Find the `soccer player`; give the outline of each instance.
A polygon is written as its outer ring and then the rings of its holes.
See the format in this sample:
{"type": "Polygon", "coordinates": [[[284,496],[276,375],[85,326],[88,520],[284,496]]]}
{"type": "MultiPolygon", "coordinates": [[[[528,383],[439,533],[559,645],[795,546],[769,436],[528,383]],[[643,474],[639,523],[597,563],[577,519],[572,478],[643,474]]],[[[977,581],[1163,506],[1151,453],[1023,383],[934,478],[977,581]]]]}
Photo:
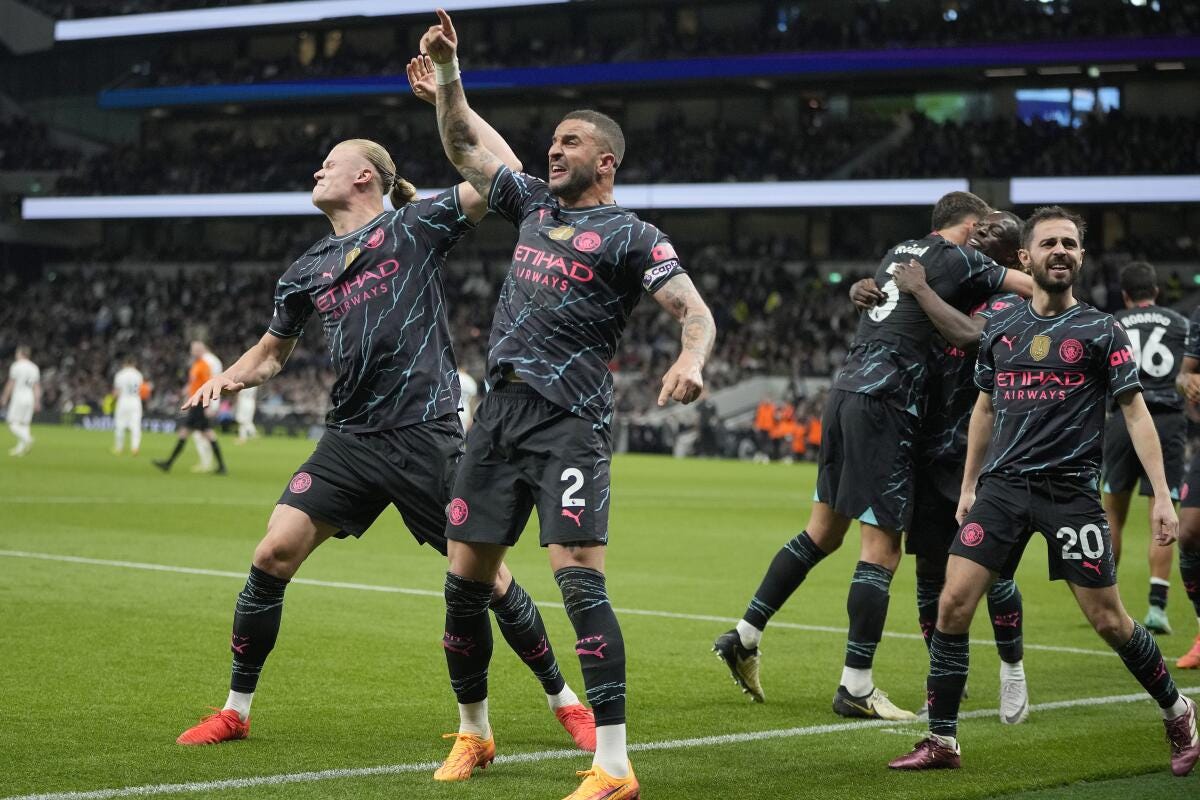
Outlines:
{"type": "MultiPolygon", "coordinates": [[[[916,556],[918,621],[927,646],[937,620],[938,599],[943,588],[949,548],[958,530],[956,516],[966,452],[968,422],[978,393],[974,386],[975,353],[986,320],[1024,299],[1016,294],[1001,294],[990,297],[966,315],[958,311],[930,290],[919,261],[895,267],[893,277],[902,291],[913,295],[944,339],[936,342],[931,355],[929,383],[917,450],[913,521],[906,537],[906,550],[916,556]]],[[[1000,577],[992,585],[987,594],[989,615],[1000,660],[1000,720],[1007,725],[1027,720],[1029,704],[1023,661],[1023,609],[1020,591],[1012,577],[1000,577]]],[[[980,221],[966,243],[1006,267],[1020,270],[1021,219],[1009,211],[993,211],[980,221]]],[[[880,296],[871,278],[855,283],[851,296],[861,308],[870,308],[880,296]]],[[[925,716],[927,705],[917,716],[925,716]]]]}
{"type": "MultiPolygon", "coordinates": [[[[222,475],[227,474],[226,467],[206,410],[208,404],[203,404],[186,402],[183,406],[184,414],[177,430],[177,440],[170,456],[165,460],[153,460],[154,466],[165,472],[169,471],[185,447],[188,437],[193,431],[201,433],[203,437],[210,445],[218,463],[218,468],[215,474],[222,475]]],[[[202,342],[197,340],[190,343],[190,352],[193,360],[189,370],[189,381],[185,390],[185,397],[190,398],[199,396],[200,390],[214,375],[208,347],[202,342]]]]}
{"type": "MultiPolygon", "coordinates": [[[[313,203],[327,216],[333,230],[294,262],[277,283],[274,316],[263,338],[224,373],[211,378],[186,400],[185,408],[202,408],[218,402],[221,395],[260,385],[279,373],[313,312],[321,317],[337,376],[324,434],[310,458],[294,473],[272,514],[235,608],[231,645],[233,656],[230,693],[223,709],[179,736],[180,744],[209,744],[248,736],[252,700],[263,667],[279,632],[285,588],[310,553],[329,538],[360,537],[390,504],[397,508],[414,538],[446,554],[444,530],[450,488],[464,441],[458,419],[459,389],[446,309],[442,270],[450,248],[488,212],[485,200],[467,183],[414,203],[415,188],[397,175],[393,159],[380,144],[358,138],[336,144],[314,176],[313,203]],[[384,211],[384,196],[389,196],[396,211],[384,211]]],[[[504,566],[488,585],[484,609],[491,608],[507,641],[541,682],[551,710],[581,748],[595,748],[592,713],[582,705],[561,674],[538,609],[504,566]]],[[[473,116],[465,122],[516,167],[520,164],[496,132],[473,116]]]]}
{"type": "Polygon", "coordinates": [[[144,380],[142,373],[137,369],[135,360],[129,356],[122,361],[122,368],[114,375],[113,388],[116,398],[116,403],[114,411],[114,454],[119,455],[124,451],[124,438],[127,431],[130,435],[130,453],[136,457],[140,449],[142,416],[143,410],[141,393],[144,380]]]}
{"type": "Polygon", "coordinates": [[[1001,311],[986,324],[979,350],[975,381],[980,390],[969,427],[967,459],[957,515],[962,525],[953,543],[935,631],[930,642],[930,670],[927,682],[930,733],[908,754],[889,762],[891,768],[911,770],[960,767],[956,719],[969,664],[968,631],[975,607],[997,575],[1012,575],[1033,531],[1041,531],[1047,540],[1051,579],[1066,579],[1087,619],[1162,709],[1175,775],[1190,773],[1200,753],[1195,704],[1178,692],[1152,635],[1125,612],[1119,595],[1107,522],[1097,496],[1106,396],[1116,398],[1129,429],[1131,441],[1154,490],[1153,533],[1159,546],[1174,542],[1177,522],[1153,421],[1143,398],[1129,339],[1112,317],[1075,300],[1071,288],[1082,266],[1083,221],[1060,207],[1038,208],[1023,226],[1021,262],[1031,268],[1035,281],[1033,300],[1001,311]]]}
{"type": "MultiPolygon", "coordinates": [[[[1144,262],[1132,262],[1121,270],[1120,277],[1124,307],[1114,315],[1129,337],[1138,368],[1144,399],[1153,417],[1163,455],[1165,471],[1172,498],[1177,500],[1185,466],[1186,422],[1183,412],[1183,397],[1175,390],[1175,379],[1182,364],[1189,330],[1188,319],[1172,309],[1155,305],[1159,294],[1154,266],[1144,262]]],[[[1102,500],[1110,527],[1115,561],[1119,566],[1123,529],[1128,513],[1133,487],[1140,481],[1141,495],[1150,496],[1151,487],[1139,464],[1123,420],[1117,413],[1111,413],[1106,431],[1103,463],[1102,500]]],[[[1153,633],[1171,634],[1171,627],[1166,613],[1173,549],[1159,546],[1152,541],[1149,545],[1150,586],[1149,607],[1143,625],[1153,633]]]]}
{"type": "Polygon", "coordinates": [[[30,359],[30,350],[27,346],[21,345],[16,348],[14,361],[10,366],[8,378],[0,398],[0,406],[7,406],[6,418],[9,428],[17,438],[17,444],[9,450],[9,456],[22,456],[28,453],[34,441],[30,428],[33,415],[40,410],[41,398],[40,369],[30,359]]]}
{"type": "MultiPolygon", "coordinates": [[[[1184,587],[1192,604],[1200,627],[1200,451],[1193,456],[1180,492],[1181,505],[1179,531],[1179,568],[1184,587]]],[[[1200,307],[1193,311],[1189,323],[1189,332],[1184,352],[1183,362],[1176,380],[1177,391],[1190,403],[1200,403],[1200,307]]],[[[1199,631],[1189,651],[1176,661],[1176,666],[1185,669],[1200,669],[1200,633],[1199,631]]]]}
{"type": "Polygon", "coordinates": [[[243,444],[249,439],[258,436],[254,422],[257,394],[257,387],[249,387],[237,393],[235,404],[235,420],[238,426],[237,444],[243,444]]]}
{"type": "Polygon", "coordinates": [[[682,352],[664,377],[658,403],[695,401],[702,391],[701,371],[716,335],[713,320],[664,233],[613,203],[614,176],[624,157],[624,138],[618,123],[595,111],[570,112],[557,126],[548,153],[548,182],[515,171],[503,164],[467,122],[470,115],[456,63],[457,38],[450,18],[439,8],[440,23],[424,34],[421,48],[436,62],[439,130],[449,159],[493,209],[518,228],[518,240],[495,314],[487,359],[488,392],[477,410],[449,509],[450,568],[445,587],[447,614],[444,644],[451,682],[459,704],[460,722],[452,751],[433,777],[438,780],[464,780],[496,755],[486,701],[491,635],[485,611],[488,591],[505,551],[517,542],[534,507],[538,510],[540,534],[578,639],[576,649],[596,721],[597,755],[572,798],[636,799],[640,788],[626,753],[625,644],[607,592],[604,569],[609,513],[613,380],[608,365],[635,304],[647,292],[682,324],[682,352]]]}
{"type": "Polygon", "coordinates": [[[762,703],[758,645],[767,623],[820,561],[840,547],[853,518],[861,523],[861,547],[847,602],[850,624],[843,672],[832,709],[841,716],[909,720],[916,715],[897,707],[873,683],[872,664],[886,618],[890,585],[901,556],[900,533],[908,529],[913,506],[913,449],[918,437],[919,414],[924,405],[935,328],[914,297],[900,290],[892,272],[915,257],[924,267],[930,289],[958,309],[968,309],[1000,291],[1029,291],[1029,277],[1018,271],[1005,269],[978,251],[965,246],[977,223],[992,210],[979,198],[967,192],[951,192],[940,199],[932,211],[932,234],[900,243],[885,254],[875,276],[883,299],[861,317],[856,338],[834,382],[824,413],[816,495],[807,527],[777,552],[737,627],[717,638],[713,646],[745,693],[762,703]]]}

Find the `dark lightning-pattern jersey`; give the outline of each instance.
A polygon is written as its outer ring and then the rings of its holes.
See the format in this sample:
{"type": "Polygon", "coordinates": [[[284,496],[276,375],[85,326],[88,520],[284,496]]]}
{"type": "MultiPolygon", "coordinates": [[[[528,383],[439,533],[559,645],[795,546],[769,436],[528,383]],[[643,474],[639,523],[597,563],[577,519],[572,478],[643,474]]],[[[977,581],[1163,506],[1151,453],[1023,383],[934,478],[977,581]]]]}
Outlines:
{"type": "Polygon", "coordinates": [[[459,238],[474,226],[461,210],[456,186],[434,197],[411,203],[397,211],[383,213],[363,227],[343,236],[327,236],[316,243],[289,267],[277,284],[274,316],[268,331],[281,338],[297,337],[314,310],[321,317],[337,378],[332,389],[332,406],[326,424],[335,431],[366,432],[398,428],[452,414],[458,410],[460,390],[447,317],[442,274],[446,254],[459,238]]]}
{"type": "MultiPolygon", "coordinates": [[[[957,464],[960,468],[965,460],[969,420],[979,393],[974,380],[976,360],[974,350],[969,352],[945,343],[939,338],[931,355],[925,412],[920,423],[920,445],[917,452],[917,459],[921,464],[944,463],[957,464]]],[[[1018,294],[1004,293],[993,297],[971,310],[969,315],[989,320],[997,314],[1011,307],[1026,302],[1018,294]]]]}
{"type": "Polygon", "coordinates": [[[511,371],[550,402],[601,427],[610,424],[613,416],[613,383],[609,366],[628,318],[643,294],[655,292],[673,276],[685,273],[669,240],[663,233],[628,210],[612,205],[575,209],[562,208],[543,180],[502,167],[493,180],[488,205],[519,228],[511,266],[500,293],[489,344],[488,383],[493,386],[511,371]]]}
{"type": "Polygon", "coordinates": [[[925,268],[927,284],[942,298],[958,309],[965,311],[1000,290],[1006,271],[985,255],[969,247],[959,247],[934,233],[922,239],[906,241],[896,246],[885,255],[875,275],[876,284],[885,295],[885,301],[861,315],[855,339],[833,384],[835,388],[875,396],[918,416],[923,405],[930,350],[936,329],[912,295],[901,292],[891,277],[891,265],[915,259],[925,268]]]}
{"type": "Polygon", "coordinates": [[[996,418],[982,473],[1075,477],[1097,480],[1101,464],[1106,399],[1141,389],[1136,361],[1128,337],[1113,317],[1081,302],[1054,318],[1036,316],[1028,302],[998,313],[985,327],[978,356],[975,381],[979,389],[991,394],[996,418]]]}
{"type": "Polygon", "coordinates": [[[1192,313],[1189,319],[1189,328],[1184,350],[1185,357],[1195,358],[1200,360],[1200,305],[1192,313]]]}
{"type": "Polygon", "coordinates": [[[1114,316],[1127,333],[1138,365],[1139,375],[1147,405],[1153,409],[1183,410],[1184,401],[1175,388],[1175,379],[1181,367],[1189,331],[1188,319],[1172,309],[1153,305],[1118,310],[1114,316]]]}

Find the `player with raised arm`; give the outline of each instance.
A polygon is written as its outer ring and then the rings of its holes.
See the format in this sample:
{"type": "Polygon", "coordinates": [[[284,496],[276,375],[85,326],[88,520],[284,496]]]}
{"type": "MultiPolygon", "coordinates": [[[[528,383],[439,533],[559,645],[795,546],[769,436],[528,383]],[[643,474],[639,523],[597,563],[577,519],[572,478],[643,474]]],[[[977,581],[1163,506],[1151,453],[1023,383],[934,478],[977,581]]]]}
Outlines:
{"type": "MultiPolygon", "coordinates": [[[[988,318],[1025,299],[1016,294],[994,294],[965,315],[930,290],[922,265],[914,260],[893,269],[893,277],[901,291],[913,295],[941,335],[931,354],[929,380],[915,459],[916,467],[913,520],[905,538],[906,551],[916,556],[917,604],[919,625],[927,647],[936,623],[939,597],[944,584],[949,548],[958,530],[956,515],[966,453],[967,428],[978,391],[974,385],[975,358],[981,332],[988,318]]],[[[1000,576],[990,587],[987,597],[989,615],[1000,661],[999,717],[1005,725],[1026,721],[1030,709],[1023,660],[1023,607],[1021,593],[1011,576],[1000,576]]],[[[966,243],[1007,268],[1020,269],[1021,219],[1010,212],[995,211],[982,218],[966,243]]],[[[861,309],[870,309],[880,297],[871,278],[855,283],[850,296],[861,309]]],[[[927,715],[927,704],[917,716],[927,715]]]]}
{"type": "Polygon", "coordinates": [[[1037,209],[1023,226],[1021,261],[1031,269],[1035,282],[1033,300],[1001,311],[986,324],[975,369],[979,393],[969,426],[967,456],[958,512],[961,527],[953,543],[936,628],[929,644],[930,668],[927,684],[930,733],[908,754],[889,762],[893,769],[959,768],[958,711],[969,665],[968,631],[975,608],[997,575],[1011,574],[1035,530],[1047,538],[1051,579],[1066,579],[1087,619],[1163,710],[1174,775],[1187,775],[1200,755],[1195,705],[1178,692],[1153,637],[1125,612],[1118,591],[1107,521],[1097,495],[1106,396],[1116,397],[1141,463],[1154,488],[1154,536],[1161,547],[1174,542],[1177,522],[1153,421],[1143,398],[1129,339],[1114,318],[1074,299],[1072,286],[1082,266],[1082,220],[1059,206],[1037,209]]]}
{"type": "MultiPolygon", "coordinates": [[[[1193,455],[1180,491],[1179,550],[1179,566],[1182,582],[1195,611],[1198,627],[1200,627],[1200,450],[1193,455]]],[[[1189,331],[1181,367],[1176,379],[1176,389],[1188,403],[1200,403],[1200,306],[1192,312],[1189,322],[1189,331]]],[[[1200,669],[1200,630],[1191,647],[1175,664],[1183,669],[1200,669]]]]}
{"type": "Polygon", "coordinates": [[[736,628],[718,637],[713,646],[743,690],[760,703],[764,698],[760,679],[758,644],[768,623],[819,562],[840,547],[853,519],[860,520],[860,554],[846,602],[850,621],[842,676],[833,701],[833,710],[841,716],[909,720],[916,715],[895,705],[874,683],[872,666],[887,614],[890,585],[901,556],[900,532],[908,530],[913,507],[914,455],[936,329],[914,296],[901,291],[892,273],[915,258],[923,265],[931,291],[961,310],[969,308],[1000,291],[1028,290],[1029,276],[1002,267],[978,251],[965,246],[977,223],[991,211],[984,201],[969,192],[951,192],[940,199],[932,211],[932,234],[900,243],[886,253],[875,275],[882,300],[861,317],[855,340],[833,384],[824,412],[816,494],[807,526],[776,554],[736,628]]]}
{"type": "Polygon", "coordinates": [[[115,375],[113,381],[113,390],[116,397],[114,412],[114,454],[120,455],[123,451],[125,432],[130,434],[130,453],[136,457],[140,448],[143,407],[141,393],[145,382],[142,373],[137,369],[133,357],[126,357],[122,363],[122,367],[115,375]]]}
{"type": "Polygon", "coordinates": [[[11,456],[22,456],[28,453],[34,441],[31,431],[32,417],[41,409],[41,395],[40,368],[30,360],[30,348],[20,344],[15,351],[15,360],[9,367],[8,379],[0,396],[0,406],[6,407],[6,423],[18,440],[16,445],[7,452],[11,456]]]}
{"type": "MultiPolygon", "coordinates": [[[[209,407],[223,395],[265,383],[282,369],[312,313],[320,315],[337,375],[324,434],[310,458],[294,473],[272,514],[235,608],[231,647],[233,654],[231,687],[225,708],[179,736],[180,744],[208,744],[247,736],[250,707],[261,671],[279,632],[285,587],[309,555],[330,537],[361,536],[390,504],[397,508],[414,538],[445,553],[446,504],[464,441],[458,417],[459,389],[441,273],[450,248],[488,212],[484,197],[464,183],[418,202],[413,186],[398,176],[391,156],[376,142],[354,138],[335,145],[314,176],[313,203],[326,215],[334,229],[294,262],[277,283],[274,316],[263,338],[224,373],[211,379],[187,400],[185,408],[209,407]],[[389,196],[396,211],[384,210],[384,196],[389,196]]],[[[594,749],[594,721],[562,677],[537,607],[501,564],[483,602],[483,614],[492,609],[505,638],[542,684],[552,711],[582,749],[594,749]]],[[[516,168],[520,163],[497,133],[472,114],[465,123],[516,168]]],[[[426,79],[425,65],[410,65],[410,79],[419,84],[426,79]]]]}
{"type": "MultiPolygon", "coordinates": [[[[1189,328],[1188,319],[1172,309],[1155,304],[1159,291],[1154,266],[1144,262],[1133,262],[1121,269],[1120,278],[1124,307],[1113,315],[1129,337],[1138,368],[1144,399],[1152,415],[1162,450],[1166,475],[1172,498],[1178,500],[1185,467],[1186,427],[1183,397],[1175,390],[1175,379],[1182,365],[1189,328]]],[[[1106,430],[1102,478],[1102,501],[1109,521],[1115,561],[1119,565],[1124,527],[1134,487],[1140,482],[1141,495],[1151,495],[1151,486],[1137,459],[1123,420],[1113,407],[1106,430]]],[[[1171,630],[1166,610],[1174,548],[1160,547],[1151,540],[1148,550],[1150,573],[1149,607],[1143,625],[1153,633],[1170,634],[1171,630]]]]}
{"type": "Polygon", "coordinates": [[[616,122],[594,111],[572,111],[557,125],[548,153],[548,182],[514,171],[502,163],[473,129],[457,66],[457,37],[448,14],[439,9],[439,22],[422,38],[422,49],[437,63],[439,128],[448,157],[488,204],[518,229],[518,240],[495,312],[485,375],[490,389],[476,411],[449,511],[450,569],[447,575],[445,648],[451,683],[459,704],[459,728],[449,756],[433,776],[438,780],[464,780],[496,755],[487,706],[491,636],[485,611],[488,587],[507,549],[515,544],[536,506],[541,536],[578,640],[575,646],[596,720],[597,755],[571,799],[631,800],[641,791],[626,753],[625,644],[607,592],[604,563],[608,539],[613,381],[608,365],[635,304],[647,292],[682,324],[682,352],[664,377],[658,403],[695,401],[703,389],[701,372],[716,335],[712,318],[663,232],[613,203],[614,178],[624,156],[624,136],[616,122]]]}

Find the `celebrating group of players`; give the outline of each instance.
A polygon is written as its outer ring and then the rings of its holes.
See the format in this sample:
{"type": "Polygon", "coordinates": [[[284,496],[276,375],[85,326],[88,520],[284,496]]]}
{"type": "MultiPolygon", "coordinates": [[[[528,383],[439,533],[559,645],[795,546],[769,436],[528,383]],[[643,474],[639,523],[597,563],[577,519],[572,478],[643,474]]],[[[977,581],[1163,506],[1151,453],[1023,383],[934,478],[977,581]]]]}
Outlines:
{"type": "MultiPolygon", "coordinates": [[[[1185,501],[1180,570],[1200,623],[1200,504],[1187,488],[1200,480],[1200,455],[1184,481],[1184,398],[1200,398],[1200,324],[1154,304],[1158,292],[1153,266],[1131,263],[1120,275],[1126,308],[1114,318],[1076,300],[1072,286],[1082,266],[1084,223],[1060,206],[1040,208],[1024,222],[1010,213],[993,211],[976,196],[960,192],[945,195],[933,209],[931,235],[896,245],[884,258],[874,277],[854,285],[850,297],[864,311],[854,343],[835,379],[826,410],[813,511],[805,529],[777,552],[737,627],[716,638],[713,647],[744,692],[763,702],[758,646],[768,622],[825,556],[840,547],[852,520],[861,522],[861,549],[846,601],[850,619],[843,672],[832,709],[842,716],[912,721],[919,715],[897,707],[873,682],[872,663],[882,635],[902,540],[916,557],[918,617],[930,657],[926,707],[930,733],[908,754],[889,762],[894,769],[958,768],[957,719],[968,676],[970,620],[985,594],[1001,663],[1000,715],[1003,723],[1020,724],[1030,713],[1022,654],[1022,603],[1012,576],[1034,531],[1046,536],[1051,579],[1065,579],[1088,620],[1162,709],[1174,775],[1187,775],[1200,757],[1195,704],[1178,692],[1152,635],[1125,612],[1116,585],[1117,547],[1135,484],[1151,496],[1151,606],[1145,626],[1168,633],[1165,590],[1177,528],[1174,500],[1185,501]]],[[[1200,667],[1200,637],[1177,666],[1200,667]]]]}
{"type": "MultiPolygon", "coordinates": [[[[407,71],[415,94],[436,107],[442,146],[465,182],[421,201],[380,144],[355,138],[335,145],[314,175],[313,203],[328,217],[333,232],[310,247],[280,278],[268,332],[235,363],[202,383],[183,404],[196,415],[226,394],[265,383],[282,369],[309,317],[319,314],[337,373],[325,435],[282,492],[235,605],[230,690],[224,708],[178,736],[180,744],[210,744],[247,737],[253,694],[280,627],[285,588],[308,556],[328,538],[360,537],[390,504],[397,508],[414,537],[446,554],[444,650],[460,723],[436,781],[464,781],[497,754],[487,708],[492,612],[506,641],[543,686],[549,707],[579,747],[596,754],[572,798],[637,799],[640,786],[626,754],[624,641],[605,586],[614,383],[608,367],[633,307],[648,293],[681,324],[681,354],[664,377],[659,403],[695,401],[716,332],[712,317],[664,233],[613,202],[613,182],[624,155],[624,136],[615,121],[592,110],[569,113],[554,130],[546,182],[526,174],[505,141],[468,106],[458,73],[456,32],[442,10],[407,71]],[[487,391],[465,440],[459,420],[460,387],[447,318],[442,269],[452,248],[490,210],[512,223],[519,235],[497,304],[487,358],[487,391]],[[573,628],[589,706],[584,705],[562,677],[539,610],[503,563],[533,511],[573,628]]],[[[1152,273],[1129,271],[1127,326],[1074,299],[1071,289],[1083,259],[1083,222],[1061,207],[1040,209],[1024,222],[959,191],[942,198],[933,211],[933,233],[891,249],[873,280],[855,286],[853,297],[864,310],[856,341],[836,378],[823,423],[817,494],[808,526],[776,554],[742,621],[713,645],[743,689],[761,702],[758,643],[770,619],[817,564],[841,544],[852,520],[861,522],[861,551],[847,600],[850,622],[845,668],[832,705],[843,716],[913,719],[875,686],[871,670],[904,537],[917,558],[919,619],[929,648],[928,737],[891,767],[906,769],[959,766],[956,720],[967,677],[969,619],[985,593],[1002,661],[1001,716],[1012,724],[1029,714],[1022,661],[1021,600],[1012,575],[1033,530],[1048,539],[1051,577],[1068,580],[1084,614],[1163,709],[1174,773],[1187,774],[1200,756],[1195,705],[1178,693],[1151,634],[1126,614],[1117,593],[1114,542],[1098,496],[1106,403],[1121,411],[1108,436],[1105,472],[1113,517],[1121,517],[1139,474],[1153,491],[1152,522],[1157,546],[1165,549],[1177,535],[1172,491],[1181,486],[1181,406],[1173,376],[1189,399],[1200,398],[1200,328],[1181,352],[1176,344],[1187,323],[1155,306],[1152,273]]],[[[1185,553],[1180,565],[1200,617],[1200,557],[1185,553]]]]}

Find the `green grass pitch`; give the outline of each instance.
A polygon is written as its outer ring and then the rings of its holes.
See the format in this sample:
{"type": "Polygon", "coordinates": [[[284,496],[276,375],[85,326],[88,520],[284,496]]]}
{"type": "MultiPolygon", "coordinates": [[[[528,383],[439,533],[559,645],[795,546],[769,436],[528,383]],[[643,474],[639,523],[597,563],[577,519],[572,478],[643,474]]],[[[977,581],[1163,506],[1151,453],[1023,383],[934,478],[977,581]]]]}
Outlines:
{"type": "MultiPolygon", "coordinates": [[[[441,649],[443,563],[434,550],[416,546],[392,511],[359,541],[329,542],[312,557],[298,578],[356,587],[298,583],[289,588],[281,635],[256,695],[250,740],[205,748],[179,748],[174,737],[224,698],[228,687],[228,637],[234,601],[275,499],[313,443],[277,437],[237,447],[225,438],[229,477],[190,474],[191,448],[169,476],[154,471],[149,460],[169,453],[170,438],[148,434],[140,458],[111,456],[109,433],[39,426],[31,455],[0,460],[0,604],[4,645],[0,653],[0,798],[85,791],[83,798],[146,796],[149,784],[180,785],[152,796],[223,798],[561,798],[573,789],[588,757],[562,752],[570,743],[552,717],[537,684],[497,635],[489,701],[500,755],[534,754],[533,758],[494,765],[462,785],[436,785],[427,765],[444,757],[457,718],[441,649]],[[229,784],[229,779],[278,777],[294,781],[229,784]],[[192,572],[139,569],[136,564],[186,568],[192,572]]],[[[846,588],[857,554],[857,537],[818,568],[763,638],[765,705],[749,704],[710,651],[711,640],[741,614],[770,557],[805,522],[816,471],[809,465],[775,465],[621,456],[615,460],[609,586],[627,641],[630,740],[646,748],[632,756],[646,798],[769,798],[1200,797],[1200,777],[1171,779],[1160,714],[1149,699],[1037,709],[1037,704],[1138,694],[1140,688],[1088,627],[1064,586],[1046,581],[1044,545],[1031,545],[1018,577],[1026,601],[1026,643],[1026,664],[1035,711],[1026,725],[1005,727],[989,712],[963,721],[964,769],[953,773],[893,774],[883,766],[919,738],[920,725],[848,725],[829,711],[843,656],[846,588]],[[758,732],[770,735],[695,742],[687,740],[758,732]]],[[[888,632],[876,662],[876,681],[903,707],[920,705],[927,662],[916,632],[912,560],[905,558],[894,585],[888,632]]],[[[546,559],[532,530],[510,556],[512,570],[542,607],[570,685],[584,694],[572,637],[546,559]]],[[[1139,618],[1146,607],[1145,504],[1136,501],[1121,576],[1127,606],[1139,618]]],[[[973,645],[968,713],[996,708],[998,660],[993,647],[973,645]]],[[[1170,663],[1188,648],[1194,629],[1186,598],[1176,578],[1169,608],[1177,633],[1159,640],[1170,663]]],[[[1181,686],[1200,686],[1200,674],[1175,672],[1181,686]]],[[[976,619],[974,637],[991,638],[985,619],[976,619]]]]}

